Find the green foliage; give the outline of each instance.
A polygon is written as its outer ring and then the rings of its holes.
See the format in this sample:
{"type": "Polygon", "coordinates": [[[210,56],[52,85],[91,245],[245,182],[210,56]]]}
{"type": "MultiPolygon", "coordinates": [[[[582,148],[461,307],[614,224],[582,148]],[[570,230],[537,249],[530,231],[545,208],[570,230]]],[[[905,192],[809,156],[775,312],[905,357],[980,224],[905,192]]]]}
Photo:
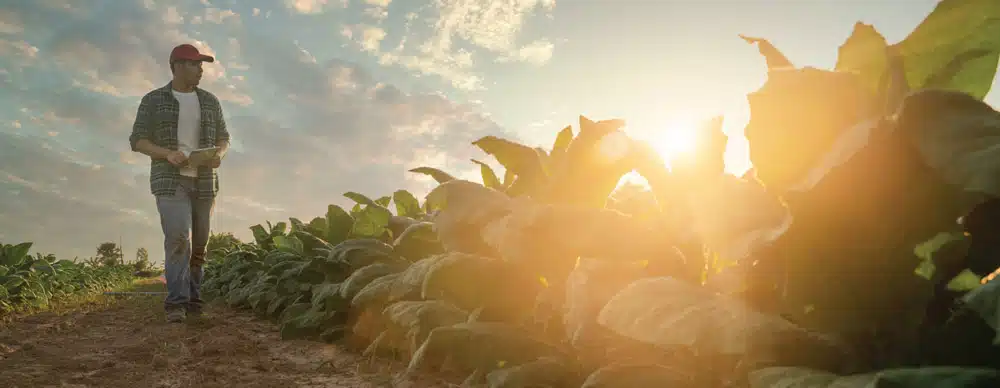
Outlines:
{"type": "Polygon", "coordinates": [[[480,159],[471,160],[480,168],[482,183],[462,180],[430,166],[411,169],[438,182],[422,202],[404,190],[380,198],[351,191],[343,195],[356,203],[349,210],[332,205],[307,224],[298,220],[251,226],[255,241],[214,249],[206,267],[205,293],[279,323],[282,337],[336,341],[370,355],[389,351],[409,361],[408,371],[443,369],[467,375],[466,385],[519,386],[875,387],[998,386],[1000,349],[988,343],[997,337],[997,282],[952,288],[962,303],[944,302],[944,320],[929,299],[950,280],[937,269],[965,265],[954,221],[984,196],[1000,194],[996,164],[998,113],[980,101],[996,69],[994,24],[1000,17],[996,2],[944,0],[908,39],[891,45],[872,26],[859,23],[842,47],[835,70],[798,69],[766,39],[743,37],[758,46],[768,65],[768,82],[749,97],[752,118],[746,129],[755,172],[745,180],[722,174],[721,163],[727,141],[720,116],[707,122],[696,156],[668,170],[649,146],[628,137],[622,120],[581,120],[576,136],[571,126],[560,130],[550,151],[487,135],[472,143],[504,168],[502,175],[480,159]],[[615,191],[622,176],[636,170],[650,181],[650,192],[627,186],[615,191]],[[992,57],[992,70],[980,67],[992,57]]]}
{"type": "MultiPolygon", "coordinates": [[[[15,244],[0,244],[0,314],[19,310],[45,308],[53,301],[72,295],[91,293],[124,286],[131,282],[134,266],[120,264],[115,259],[107,262],[95,261],[99,265],[93,265],[65,260],[58,260],[54,255],[30,254],[31,242],[15,244]]],[[[117,245],[112,244],[107,250],[109,254],[117,252],[117,245]]]]}

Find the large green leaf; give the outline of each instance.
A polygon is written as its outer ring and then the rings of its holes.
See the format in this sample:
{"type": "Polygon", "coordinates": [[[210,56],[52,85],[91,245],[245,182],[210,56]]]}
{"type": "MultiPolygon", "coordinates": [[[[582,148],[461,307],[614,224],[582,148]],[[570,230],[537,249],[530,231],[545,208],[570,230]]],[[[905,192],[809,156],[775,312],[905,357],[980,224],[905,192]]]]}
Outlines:
{"type": "Polygon", "coordinates": [[[570,145],[573,140],[574,135],[572,130],[572,126],[567,126],[558,133],[549,156],[555,157],[557,154],[564,153],[568,149],[570,145]]]}
{"type": "Polygon", "coordinates": [[[386,205],[383,205],[372,199],[362,194],[355,192],[347,192],[343,195],[359,204],[364,205],[376,207],[386,208],[387,211],[386,205]]]}
{"type": "Polygon", "coordinates": [[[383,207],[378,207],[368,205],[356,216],[352,231],[352,236],[358,238],[379,238],[383,236],[388,229],[389,221],[392,216],[390,212],[383,207]]]}
{"type": "Polygon", "coordinates": [[[376,262],[408,263],[401,259],[393,252],[392,246],[382,241],[375,239],[349,239],[335,246],[332,250],[328,259],[332,261],[346,263],[353,271],[376,262]]]}
{"type": "Polygon", "coordinates": [[[933,366],[929,367],[889,369],[871,373],[843,376],[824,371],[792,367],[771,367],[752,372],[749,377],[750,388],[911,388],[939,388],[954,387],[983,388],[1000,386],[1000,371],[992,369],[943,366],[933,366]]]}
{"type": "MultiPolygon", "coordinates": [[[[559,163],[554,164],[544,195],[534,197],[550,203],[559,203],[601,208],[605,207],[607,199],[624,176],[638,167],[633,142],[622,129],[626,125],[623,119],[611,119],[594,121],[580,115],[579,120],[580,130],[576,138],[571,141],[559,163]]],[[[515,185],[520,185],[520,178],[515,185]]]]}
{"type": "Polygon", "coordinates": [[[24,261],[33,243],[29,242],[25,242],[14,245],[4,245],[1,253],[2,257],[0,261],[0,265],[4,265],[12,267],[20,266],[24,261]]]}
{"type": "Polygon", "coordinates": [[[335,245],[341,243],[349,237],[354,224],[354,218],[342,208],[336,205],[329,204],[326,214],[326,241],[335,245]]]}
{"type": "Polygon", "coordinates": [[[271,242],[271,236],[268,230],[261,225],[257,224],[250,227],[255,240],[260,247],[266,249],[270,246],[271,242]]]}
{"type": "Polygon", "coordinates": [[[404,334],[409,344],[409,348],[414,352],[422,344],[433,329],[444,326],[449,326],[464,322],[468,319],[469,313],[446,302],[438,300],[425,300],[423,301],[402,301],[391,304],[383,310],[383,315],[404,334]]]}
{"type": "Polygon", "coordinates": [[[434,228],[434,224],[430,222],[419,222],[409,226],[393,241],[393,249],[402,256],[412,261],[416,261],[438,253],[442,253],[444,249],[434,228]]]}
{"type": "Polygon", "coordinates": [[[431,360],[435,360],[450,356],[454,366],[467,373],[477,370],[486,372],[498,369],[501,362],[516,365],[525,364],[544,357],[564,358],[568,356],[557,346],[548,342],[534,333],[519,327],[502,323],[471,322],[435,328],[413,356],[407,369],[411,373],[420,369],[431,360]]]}
{"type": "Polygon", "coordinates": [[[272,226],[268,220],[268,224],[270,228],[269,231],[270,236],[275,236],[282,235],[286,233],[288,228],[288,224],[283,221],[278,222],[273,225],[272,226]]]}
{"type": "Polygon", "coordinates": [[[1000,56],[1000,2],[993,0],[942,0],[935,8],[905,39],[896,45],[904,60],[907,80],[912,89],[931,87],[960,91],[982,100],[987,95],[993,82],[1000,56]],[[941,72],[954,74],[942,77],[941,72]]]}
{"type": "Polygon", "coordinates": [[[492,250],[483,243],[480,232],[487,223],[502,216],[510,205],[511,200],[505,194],[476,183],[464,180],[453,180],[440,185],[434,189],[426,196],[425,205],[433,211],[438,211],[433,221],[440,240],[446,248],[452,251],[487,254],[492,250]]]}
{"type": "Polygon", "coordinates": [[[325,217],[314,217],[307,225],[307,231],[319,237],[326,238],[326,233],[327,225],[325,217]]]}
{"type": "MultiPolygon", "coordinates": [[[[386,233],[392,213],[386,206],[363,195],[355,192],[346,192],[344,196],[366,206],[354,216],[355,220],[352,230],[352,236],[362,238],[380,238],[386,233]]],[[[385,202],[385,198],[380,198],[380,201],[385,202]]]]}
{"type": "Polygon", "coordinates": [[[398,190],[393,193],[393,199],[396,209],[396,215],[399,216],[414,218],[419,218],[423,215],[423,211],[417,198],[413,194],[406,190],[398,190]]]}
{"type": "Polygon", "coordinates": [[[500,181],[496,174],[491,167],[487,164],[481,161],[472,158],[472,161],[480,166],[483,183],[486,187],[499,190],[502,190],[504,186],[500,181]]]}
{"type": "Polygon", "coordinates": [[[847,130],[879,113],[880,106],[876,96],[868,91],[860,74],[827,71],[812,68],[768,72],[767,80],[760,89],[747,95],[751,116],[744,132],[750,144],[749,155],[754,167],[756,176],[771,192],[782,193],[799,180],[829,151],[840,136],[847,130]]]}
{"type": "Polygon", "coordinates": [[[806,366],[820,368],[835,368],[846,355],[846,350],[835,341],[807,331],[778,316],[760,313],[749,308],[740,301],[709,292],[703,288],[671,278],[661,277],[635,281],[613,297],[601,311],[597,318],[598,323],[618,334],[640,341],[662,347],[683,346],[694,347],[699,354],[738,356],[746,362],[777,362],[781,365],[806,366]]]}
{"type": "Polygon", "coordinates": [[[950,91],[926,90],[913,93],[905,99],[899,114],[898,125],[901,131],[912,140],[926,164],[937,172],[944,180],[969,192],[1000,196],[1000,113],[985,103],[966,94],[950,91]]]}
{"type": "Polygon", "coordinates": [[[434,179],[440,184],[455,179],[454,177],[447,173],[441,170],[435,168],[429,167],[417,167],[408,171],[413,172],[430,176],[434,179]]]}
{"type": "Polygon", "coordinates": [[[277,236],[273,237],[273,242],[276,249],[286,252],[301,255],[305,254],[305,247],[302,241],[296,237],[291,235],[286,236],[277,236]]]}
{"type": "Polygon", "coordinates": [[[304,230],[306,224],[299,219],[294,217],[290,217],[289,219],[289,223],[291,227],[288,232],[290,234],[295,232],[304,230]]]}
{"type": "Polygon", "coordinates": [[[339,288],[339,295],[350,302],[358,293],[374,280],[387,275],[400,272],[403,268],[389,263],[373,263],[355,271],[343,282],[339,288]]]}
{"type": "Polygon", "coordinates": [[[888,59],[886,50],[888,46],[885,38],[871,25],[860,22],[857,22],[851,35],[839,49],[839,54],[835,68],[836,71],[855,72],[859,75],[860,83],[864,86],[874,95],[879,93],[883,75],[888,67],[888,59]]]}
{"type": "Polygon", "coordinates": [[[540,189],[546,178],[544,162],[537,150],[531,147],[493,136],[485,136],[471,143],[478,147],[486,153],[492,155],[506,170],[511,171],[522,181],[527,185],[525,193],[533,193],[540,189]]]}
{"type": "Polygon", "coordinates": [[[308,303],[299,303],[289,307],[283,314],[280,331],[280,336],[283,340],[311,338],[318,336],[323,330],[322,324],[329,319],[329,314],[321,309],[321,306],[314,307],[308,303]]]}
{"type": "Polygon", "coordinates": [[[993,280],[971,291],[962,298],[966,307],[979,315],[988,325],[994,329],[997,333],[993,341],[995,345],[1000,345],[1000,280],[993,280]]]}

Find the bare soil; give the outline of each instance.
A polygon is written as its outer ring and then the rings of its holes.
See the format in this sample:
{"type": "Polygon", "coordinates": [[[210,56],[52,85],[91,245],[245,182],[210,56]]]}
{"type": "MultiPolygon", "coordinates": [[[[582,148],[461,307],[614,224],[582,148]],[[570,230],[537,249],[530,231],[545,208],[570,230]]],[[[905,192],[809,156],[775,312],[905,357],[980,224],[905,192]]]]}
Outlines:
{"type": "MultiPolygon", "coordinates": [[[[329,344],[309,341],[281,341],[277,326],[247,313],[212,304],[208,306],[204,317],[181,324],[165,323],[161,296],[94,296],[74,305],[14,318],[0,324],[0,386],[13,388],[44,387],[108,388],[129,387],[279,387],[283,388],[304,387],[358,388],[367,387],[447,387],[446,382],[423,376],[401,382],[398,377],[404,366],[390,360],[378,359],[369,360],[329,344]]],[[[164,287],[154,280],[147,280],[136,286],[135,291],[161,291],[164,287]]]]}

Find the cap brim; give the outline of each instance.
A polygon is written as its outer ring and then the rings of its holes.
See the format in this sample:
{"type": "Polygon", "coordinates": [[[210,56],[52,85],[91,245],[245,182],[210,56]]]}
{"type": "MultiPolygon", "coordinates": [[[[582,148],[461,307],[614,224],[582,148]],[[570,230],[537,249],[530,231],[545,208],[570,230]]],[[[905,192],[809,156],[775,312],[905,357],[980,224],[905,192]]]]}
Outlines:
{"type": "Polygon", "coordinates": [[[188,58],[190,57],[177,57],[173,60],[188,60],[193,61],[214,62],[214,57],[207,55],[202,54],[194,57],[188,58]]]}

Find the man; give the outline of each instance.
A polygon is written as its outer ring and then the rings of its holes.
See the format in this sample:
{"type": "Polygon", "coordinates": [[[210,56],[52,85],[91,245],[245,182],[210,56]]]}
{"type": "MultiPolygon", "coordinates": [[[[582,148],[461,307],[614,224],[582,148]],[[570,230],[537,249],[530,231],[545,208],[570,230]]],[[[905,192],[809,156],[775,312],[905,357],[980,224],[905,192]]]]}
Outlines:
{"type": "Polygon", "coordinates": [[[150,186],[159,214],[164,237],[165,261],[165,276],[168,293],[164,302],[167,322],[182,322],[187,315],[198,316],[202,311],[200,288],[204,274],[203,267],[210,230],[210,221],[218,189],[217,169],[228,147],[230,139],[219,100],[211,93],[197,87],[202,75],[202,62],[214,62],[213,56],[203,55],[191,44],[181,44],[173,49],[168,60],[173,77],[169,83],[148,93],[141,99],[129,141],[132,150],[151,157],[150,186]],[[222,148],[217,157],[203,166],[189,166],[187,162],[192,150],[215,146],[222,148]]]}

